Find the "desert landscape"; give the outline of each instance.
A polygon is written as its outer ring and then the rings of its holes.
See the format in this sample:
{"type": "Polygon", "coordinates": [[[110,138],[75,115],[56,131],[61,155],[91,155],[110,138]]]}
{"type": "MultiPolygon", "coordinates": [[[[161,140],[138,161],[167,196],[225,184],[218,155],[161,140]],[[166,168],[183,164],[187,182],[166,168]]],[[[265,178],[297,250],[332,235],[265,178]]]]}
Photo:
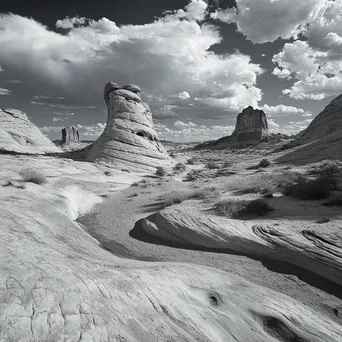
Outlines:
{"type": "MultiPolygon", "coordinates": [[[[0,107],[0,342],[61,341],[99,342],[103,341],[138,342],[204,341],[275,342],[342,342],[342,95],[335,96],[325,107],[318,108],[309,124],[294,134],[275,131],[271,107],[257,105],[252,101],[234,113],[234,126],[230,134],[211,139],[174,141],[160,137],[161,119],[155,119],[142,85],[117,83],[113,73],[113,82],[102,78],[101,98],[107,123],[99,125],[101,133],[93,140],[81,133],[82,125],[67,125],[57,129],[60,139],[50,139],[23,110],[0,107]]],[[[166,15],[159,25],[176,20],[179,25],[187,12],[199,21],[193,5],[209,11],[207,1],[191,0],[185,11],[166,15]]],[[[1,45],[1,19],[0,15],[0,49],[1,45]]]]}

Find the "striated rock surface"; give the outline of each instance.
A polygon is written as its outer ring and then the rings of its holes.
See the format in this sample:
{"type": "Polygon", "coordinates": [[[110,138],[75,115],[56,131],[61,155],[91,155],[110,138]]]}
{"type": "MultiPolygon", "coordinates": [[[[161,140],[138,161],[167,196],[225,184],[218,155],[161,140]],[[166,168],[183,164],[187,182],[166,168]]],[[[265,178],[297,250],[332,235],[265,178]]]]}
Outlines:
{"type": "Polygon", "coordinates": [[[235,129],[232,135],[233,142],[240,144],[254,144],[259,142],[268,136],[268,127],[266,115],[262,110],[254,109],[251,105],[242,111],[237,117],[235,129]]]}
{"type": "Polygon", "coordinates": [[[304,164],[312,162],[318,162],[327,159],[338,159],[342,160],[342,94],[330,102],[321,113],[317,115],[307,128],[298,134],[296,139],[284,147],[287,149],[292,149],[278,159],[279,162],[298,164],[304,164]]]}
{"type": "Polygon", "coordinates": [[[313,141],[324,137],[328,135],[336,132],[342,129],[342,94],[330,102],[324,109],[321,113],[317,115],[307,128],[298,135],[299,142],[305,143],[313,141]]]}
{"type": "Polygon", "coordinates": [[[66,127],[62,129],[62,139],[61,144],[79,143],[80,142],[79,133],[77,129],[73,126],[71,127],[66,127]]]}
{"type": "Polygon", "coordinates": [[[132,169],[136,171],[154,171],[157,166],[168,167],[171,165],[171,159],[162,145],[153,127],[152,114],[147,104],[143,102],[140,96],[140,88],[134,84],[126,85],[120,88],[116,83],[109,82],[105,85],[104,92],[104,96],[108,109],[108,114],[107,125],[103,133],[94,144],[88,156],[88,160],[94,162],[99,162],[117,167],[122,167],[132,169]]]}
{"type": "Polygon", "coordinates": [[[0,150],[7,151],[11,151],[19,153],[37,153],[60,152],[60,149],[56,146],[32,123],[30,121],[25,113],[15,109],[0,109],[0,150]]]}

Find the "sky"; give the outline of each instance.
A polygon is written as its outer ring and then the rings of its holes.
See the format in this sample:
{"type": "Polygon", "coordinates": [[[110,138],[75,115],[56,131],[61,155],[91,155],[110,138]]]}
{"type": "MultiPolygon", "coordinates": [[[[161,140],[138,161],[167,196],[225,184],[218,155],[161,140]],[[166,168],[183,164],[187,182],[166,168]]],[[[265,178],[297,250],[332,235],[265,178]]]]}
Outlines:
{"type": "Polygon", "coordinates": [[[76,125],[83,140],[95,140],[103,131],[108,116],[103,96],[103,87],[108,80],[122,85],[132,83],[141,86],[143,100],[151,107],[155,126],[160,138],[175,141],[200,141],[219,138],[233,132],[237,114],[250,105],[265,111],[271,131],[292,135],[307,127],[314,117],[335,97],[342,93],[342,0],[127,0],[123,1],[99,0],[88,3],[77,0],[42,1],[36,0],[0,0],[0,107],[20,109],[51,139],[60,139],[62,127],[76,125]]]}

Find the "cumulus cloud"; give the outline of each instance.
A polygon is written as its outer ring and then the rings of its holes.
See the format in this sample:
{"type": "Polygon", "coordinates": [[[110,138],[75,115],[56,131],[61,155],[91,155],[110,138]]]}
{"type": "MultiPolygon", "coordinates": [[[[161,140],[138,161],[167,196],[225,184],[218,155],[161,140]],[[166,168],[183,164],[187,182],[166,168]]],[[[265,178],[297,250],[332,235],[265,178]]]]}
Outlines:
{"type": "Polygon", "coordinates": [[[295,114],[299,114],[302,116],[311,116],[312,114],[313,113],[303,110],[305,109],[295,107],[293,106],[289,106],[281,104],[274,106],[270,106],[266,104],[259,108],[264,111],[268,117],[273,117],[286,116],[295,114]]]}
{"type": "MultiPolygon", "coordinates": [[[[0,25],[0,63],[21,79],[30,79],[30,85],[38,94],[42,94],[44,89],[55,89],[59,96],[69,95],[81,106],[104,106],[102,89],[110,74],[118,84],[135,83],[142,87],[144,98],[158,98],[158,101],[148,101],[153,112],[158,117],[183,117],[186,113],[191,118],[196,116],[198,112],[195,103],[177,103],[187,94],[199,99],[198,103],[205,103],[207,113],[212,113],[211,109],[231,112],[262,100],[262,92],[257,86],[257,77],[264,72],[259,65],[252,62],[249,56],[236,52],[219,56],[210,50],[213,45],[218,44],[223,40],[217,27],[202,20],[207,17],[208,3],[202,0],[192,0],[183,10],[167,13],[153,22],[142,25],[125,25],[118,27],[116,23],[106,18],[95,20],[77,17],[61,19],[57,23],[58,29],[65,30],[63,34],[48,30],[45,26],[32,19],[12,14],[0,14],[0,25]]],[[[33,101],[37,104],[44,101],[33,101]]]]}
{"type": "Polygon", "coordinates": [[[64,121],[64,118],[55,118],[54,116],[53,121],[53,122],[64,121]]]}
{"type": "Polygon", "coordinates": [[[196,125],[191,122],[186,123],[180,121],[176,121],[173,126],[169,128],[165,124],[159,123],[155,123],[155,128],[158,134],[161,139],[174,141],[185,142],[200,142],[208,140],[216,139],[225,136],[230,135],[234,131],[235,127],[233,126],[229,126],[215,125],[211,126],[201,125],[196,125]]]}
{"type": "Polygon", "coordinates": [[[314,21],[322,15],[326,9],[327,3],[332,1],[326,0],[289,0],[285,1],[277,0],[236,0],[236,7],[224,9],[220,9],[210,15],[213,18],[228,23],[235,23],[239,32],[246,36],[251,42],[260,44],[268,42],[272,42],[279,38],[287,39],[296,38],[306,30],[308,24],[314,21]]]}
{"type": "Polygon", "coordinates": [[[9,90],[4,88],[0,88],[0,95],[10,95],[13,93],[9,90]]]}
{"type": "Polygon", "coordinates": [[[190,98],[190,96],[188,92],[184,91],[182,92],[180,92],[178,97],[179,97],[180,100],[185,100],[190,98]]]}
{"type": "MultiPolygon", "coordinates": [[[[98,124],[90,125],[86,125],[78,124],[74,126],[78,129],[78,130],[81,136],[91,137],[96,138],[100,135],[101,135],[106,125],[105,123],[96,123],[98,124]]],[[[59,132],[65,127],[63,126],[44,126],[39,128],[43,133],[59,132]]]]}
{"type": "Polygon", "coordinates": [[[286,39],[294,38],[295,42],[285,44],[283,50],[273,57],[275,67],[272,74],[282,79],[293,79],[294,83],[292,87],[282,92],[294,99],[306,99],[321,100],[328,96],[341,94],[342,88],[342,75],[340,71],[342,66],[342,1],[328,0],[289,0],[285,1],[273,0],[236,0],[236,7],[218,10],[212,14],[213,18],[229,23],[235,23],[239,32],[246,36],[246,38],[254,43],[260,43],[272,42],[279,38],[286,39]],[[304,42],[301,38],[306,37],[304,42]]]}

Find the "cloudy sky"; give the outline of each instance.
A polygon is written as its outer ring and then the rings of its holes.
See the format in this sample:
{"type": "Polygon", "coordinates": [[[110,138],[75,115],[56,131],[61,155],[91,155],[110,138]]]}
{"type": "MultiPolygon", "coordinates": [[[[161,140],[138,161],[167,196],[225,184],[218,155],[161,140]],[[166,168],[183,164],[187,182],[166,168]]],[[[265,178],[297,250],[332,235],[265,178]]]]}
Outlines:
{"type": "Polygon", "coordinates": [[[0,0],[0,107],[21,109],[52,139],[60,138],[61,126],[78,125],[82,139],[94,139],[102,132],[106,121],[106,108],[102,93],[104,85],[109,79],[120,84],[135,83],[142,88],[144,100],[151,106],[156,128],[161,138],[179,141],[198,141],[220,137],[232,132],[238,112],[249,105],[263,109],[268,117],[272,131],[293,134],[301,130],[336,96],[342,93],[342,0],[127,0],[123,1],[103,0],[88,2],[81,0],[63,0],[47,2],[42,0],[0,0]]]}

